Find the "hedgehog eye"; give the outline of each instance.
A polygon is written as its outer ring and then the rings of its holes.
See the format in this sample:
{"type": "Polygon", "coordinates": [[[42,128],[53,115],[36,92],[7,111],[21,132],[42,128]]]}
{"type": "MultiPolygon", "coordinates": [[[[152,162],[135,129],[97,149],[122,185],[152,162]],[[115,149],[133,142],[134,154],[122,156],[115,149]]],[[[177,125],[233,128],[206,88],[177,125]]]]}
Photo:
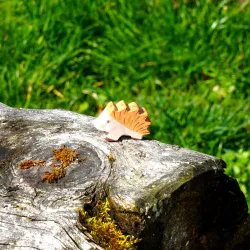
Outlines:
{"type": "Polygon", "coordinates": [[[105,122],[109,123],[111,121],[108,120],[105,122]]]}

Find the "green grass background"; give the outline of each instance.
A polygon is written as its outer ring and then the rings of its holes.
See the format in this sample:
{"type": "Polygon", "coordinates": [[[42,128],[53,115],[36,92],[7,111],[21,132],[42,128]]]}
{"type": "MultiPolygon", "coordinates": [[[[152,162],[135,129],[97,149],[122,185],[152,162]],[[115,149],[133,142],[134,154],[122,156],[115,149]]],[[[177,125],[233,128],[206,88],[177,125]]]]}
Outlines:
{"type": "Polygon", "coordinates": [[[150,137],[163,142],[178,145],[217,156],[225,160],[228,164],[227,173],[237,178],[250,204],[250,96],[250,1],[210,0],[119,0],[115,1],[99,0],[9,0],[0,2],[0,101],[12,107],[39,108],[61,108],[90,115],[97,115],[108,100],[117,101],[123,99],[127,102],[134,101],[148,109],[153,124],[150,137]]]}

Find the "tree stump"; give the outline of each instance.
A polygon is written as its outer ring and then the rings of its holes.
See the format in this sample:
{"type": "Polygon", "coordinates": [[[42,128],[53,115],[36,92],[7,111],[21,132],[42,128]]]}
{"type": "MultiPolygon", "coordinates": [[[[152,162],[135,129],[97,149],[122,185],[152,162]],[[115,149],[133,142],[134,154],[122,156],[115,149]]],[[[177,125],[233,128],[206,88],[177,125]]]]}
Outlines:
{"type": "Polygon", "coordinates": [[[111,205],[111,213],[117,224],[123,231],[141,238],[137,249],[245,249],[249,243],[248,209],[245,198],[235,180],[224,174],[225,162],[212,156],[190,150],[174,145],[167,145],[154,140],[135,140],[124,137],[117,142],[105,142],[105,133],[96,130],[93,125],[94,118],[63,110],[14,109],[0,103],[0,249],[34,249],[49,250],[76,249],[103,249],[100,244],[96,244],[79,219],[79,208],[93,208],[97,201],[107,197],[111,205]],[[60,160],[55,153],[62,154],[64,148],[72,150],[73,155],[63,155],[64,160],[60,160]],[[134,215],[139,216],[142,223],[135,222],[134,215]]]}

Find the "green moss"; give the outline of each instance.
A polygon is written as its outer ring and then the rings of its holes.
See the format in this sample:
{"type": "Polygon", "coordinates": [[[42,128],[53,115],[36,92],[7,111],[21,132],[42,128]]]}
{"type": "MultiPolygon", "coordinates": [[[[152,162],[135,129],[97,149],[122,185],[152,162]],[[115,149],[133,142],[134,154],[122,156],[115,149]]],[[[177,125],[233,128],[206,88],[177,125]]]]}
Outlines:
{"type": "Polygon", "coordinates": [[[131,224],[130,222],[134,219],[141,224],[141,219],[137,216],[133,215],[132,217],[128,214],[124,213],[120,213],[117,217],[120,223],[118,224],[112,215],[110,205],[107,197],[104,201],[99,201],[94,208],[96,215],[91,217],[90,213],[83,209],[78,209],[81,223],[86,227],[88,231],[92,236],[95,242],[101,246],[108,250],[134,250],[138,247],[136,246],[141,240],[141,239],[130,234],[124,232],[121,228],[126,229],[125,231],[131,231],[132,228],[130,228],[131,224]]]}
{"type": "Polygon", "coordinates": [[[112,155],[108,155],[108,159],[112,164],[115,160],[115,159],[112,155]]]}
{"type": "MultiPolygon", "coordinates": [[[[179,176],[177,180],[170,181],[168,185],[164,184],[164,188],[158,185],[155,185],[155,187],[153,187],[151,192],[152,196],[151,195],[152,199],[156,199],[154,198],[157,197],[156,202],[158,203],[159,200],[163,200],[165,199],[176,190],[181,186],[191,180],[194,176],[193,170],[191,168],[188,173],[187,171],[186,173],[179,176]]],[[[153,200],[151,200],[151,203],[154,204],[153,200]]],[[[148,197],[148,201],[150,202],[150,200],[148,197]]],[[[156,204],[155,205],[156,207],[156,204]]]]}

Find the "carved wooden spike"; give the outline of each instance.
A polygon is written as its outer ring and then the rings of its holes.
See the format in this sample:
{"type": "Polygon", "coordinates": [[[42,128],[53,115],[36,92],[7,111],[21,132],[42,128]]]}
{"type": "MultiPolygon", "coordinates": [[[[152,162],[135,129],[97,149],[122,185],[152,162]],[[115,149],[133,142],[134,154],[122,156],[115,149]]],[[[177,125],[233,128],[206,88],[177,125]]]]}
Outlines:
{"type": "Polygon", "coordinates": [[[109,102],[106,107],[107,111],[108,109],[109,114],[110,114],[116,111],[117,109],[116,105],[112,102],[109,102]]]}

